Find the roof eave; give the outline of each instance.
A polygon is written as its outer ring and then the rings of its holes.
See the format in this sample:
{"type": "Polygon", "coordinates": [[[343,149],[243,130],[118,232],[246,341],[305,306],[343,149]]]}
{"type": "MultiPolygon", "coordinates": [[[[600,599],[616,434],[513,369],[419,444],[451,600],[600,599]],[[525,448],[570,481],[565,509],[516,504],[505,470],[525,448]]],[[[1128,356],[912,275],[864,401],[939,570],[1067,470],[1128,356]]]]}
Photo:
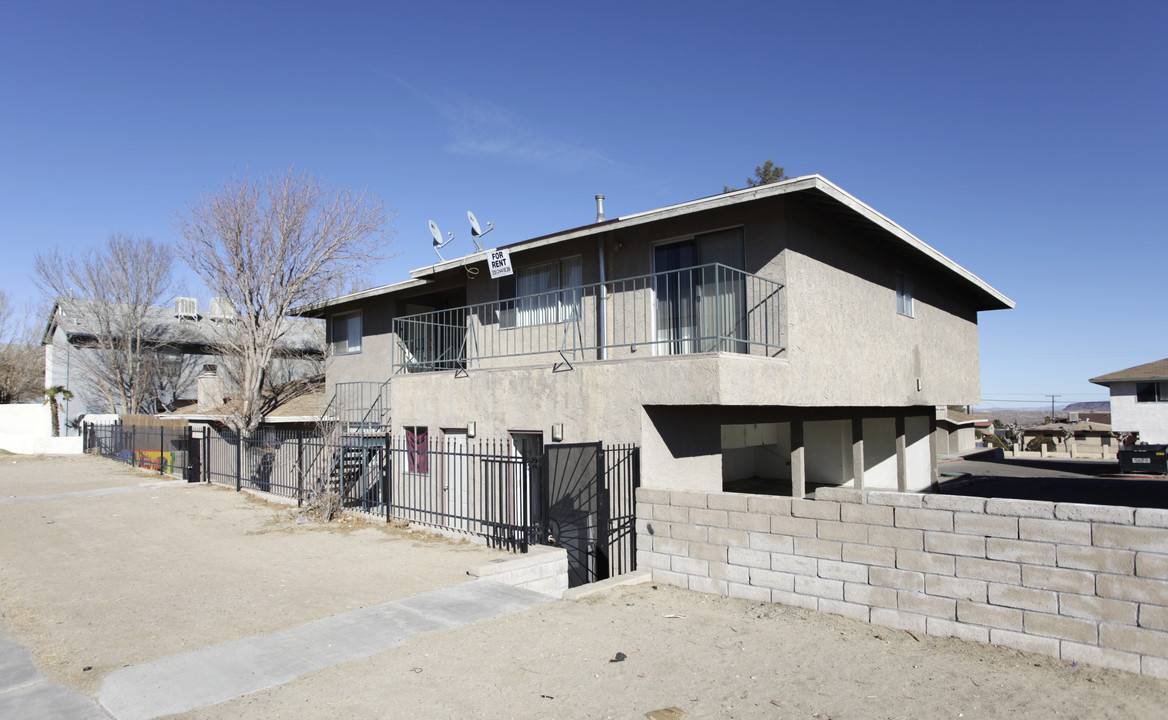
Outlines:
{"type": "MultiPolygon", "coordinates": [[[[1016,303],[977,276],[925,243],[891,220],[820,175],[812,174],[751,188],[723,193],[579,227],[499,247],[513,251],[528,250],[695,213],[786,194],[811,190],[818,190],[836,202],[861,216],[975,288],[984,300],[982,310],[1011,309],[1016,303]]],[[[410,282],[422,283],[439,274],[473,264],[486,258],[486,250],[462,257],[411,270],[412,281],[372,289],[307,306],[297,312],[316,311],[339,304],[405,289],[410,282]]]]}

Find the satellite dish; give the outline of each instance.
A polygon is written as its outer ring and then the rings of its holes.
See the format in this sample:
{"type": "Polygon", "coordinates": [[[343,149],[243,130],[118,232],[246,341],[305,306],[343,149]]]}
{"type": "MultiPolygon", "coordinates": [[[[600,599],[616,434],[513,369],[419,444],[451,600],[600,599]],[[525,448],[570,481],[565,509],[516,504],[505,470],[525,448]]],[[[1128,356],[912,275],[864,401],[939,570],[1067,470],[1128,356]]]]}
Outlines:
{"type": "Polygon", "coordinates": [[[482,251],[483,247],[478,238],[493,230],[493,223],[488,222],[488,229],[484,232],[472,211],[468,211],[467,214],[471,226],[472,238],[478,250],[482,251]]]}
{"type": "Polygon", "coordinates": [[[433,247],[440,260],[444,262],[444,259],[438,250],[453,240],[454,236],[453,232],[448,233],[449,237],[443,242],[441,233],[438,227],[434,221],[430,219],[429,224],[429,228],[433,238],[433,247]]]}

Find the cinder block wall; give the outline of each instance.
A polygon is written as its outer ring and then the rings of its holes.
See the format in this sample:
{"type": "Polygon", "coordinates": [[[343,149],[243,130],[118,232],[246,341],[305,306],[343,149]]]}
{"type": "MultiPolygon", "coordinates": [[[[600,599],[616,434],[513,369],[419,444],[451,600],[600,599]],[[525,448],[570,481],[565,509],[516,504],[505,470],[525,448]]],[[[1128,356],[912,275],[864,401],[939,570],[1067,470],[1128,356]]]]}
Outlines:
{"type": "Polygon", "coordinates": [[[531,590],[560,598],[569,587],[569,571],[566,549],[540,546],[530,546],[527,553],[517,556],[501,558],[468,570],[469,575],[531,590]]]}
{"type": "Polygon", "coordinates": [[[1002,645],[1168,679],[1168,510],[839,489],[819,490],[817,500],[725,493],[703,493],[639,488],[637,495],[637,568],[652,570],[654,580],[704,592],[815,609],[900,629],[1002,645]]]}

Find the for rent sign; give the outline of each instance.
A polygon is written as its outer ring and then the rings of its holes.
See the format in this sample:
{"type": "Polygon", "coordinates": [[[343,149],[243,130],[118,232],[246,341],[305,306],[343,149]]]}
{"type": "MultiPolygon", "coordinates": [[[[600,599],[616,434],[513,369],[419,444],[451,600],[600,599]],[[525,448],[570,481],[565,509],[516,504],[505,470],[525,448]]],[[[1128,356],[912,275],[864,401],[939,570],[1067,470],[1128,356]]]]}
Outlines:
{"type": "Polygon", "coordinates": [[[508,250],[503,249],[497,249],[488,251],[488,263],[492,279],[514,274],[513,273],[508,250]]]}

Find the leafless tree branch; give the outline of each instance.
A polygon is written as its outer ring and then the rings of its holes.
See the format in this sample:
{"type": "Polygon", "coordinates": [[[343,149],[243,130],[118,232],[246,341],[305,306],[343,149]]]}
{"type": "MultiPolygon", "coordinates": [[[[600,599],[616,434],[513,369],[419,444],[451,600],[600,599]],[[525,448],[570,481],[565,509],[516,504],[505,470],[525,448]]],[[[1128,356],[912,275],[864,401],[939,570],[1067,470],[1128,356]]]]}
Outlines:
{"type": "Polygon", "coordinates": [[[227,299],[238,313],[231,323],[225,323],[224,344],[238,360],[238,380],[241,397],[231,423],[238,429],[251,432],[262,418],[262,391],[273,357],[286,325],[281,322],[295,306],[327,298],[331,290],[384,257],[391,233],[387,225],[393,214],[386,203],[367,191],[329,185],[316,176],[291,169],[265,178],[235,175],[187,205],[185,211],[175,216],[174,225],[183,242],[183,259],[217,295],[227,299]]]}

